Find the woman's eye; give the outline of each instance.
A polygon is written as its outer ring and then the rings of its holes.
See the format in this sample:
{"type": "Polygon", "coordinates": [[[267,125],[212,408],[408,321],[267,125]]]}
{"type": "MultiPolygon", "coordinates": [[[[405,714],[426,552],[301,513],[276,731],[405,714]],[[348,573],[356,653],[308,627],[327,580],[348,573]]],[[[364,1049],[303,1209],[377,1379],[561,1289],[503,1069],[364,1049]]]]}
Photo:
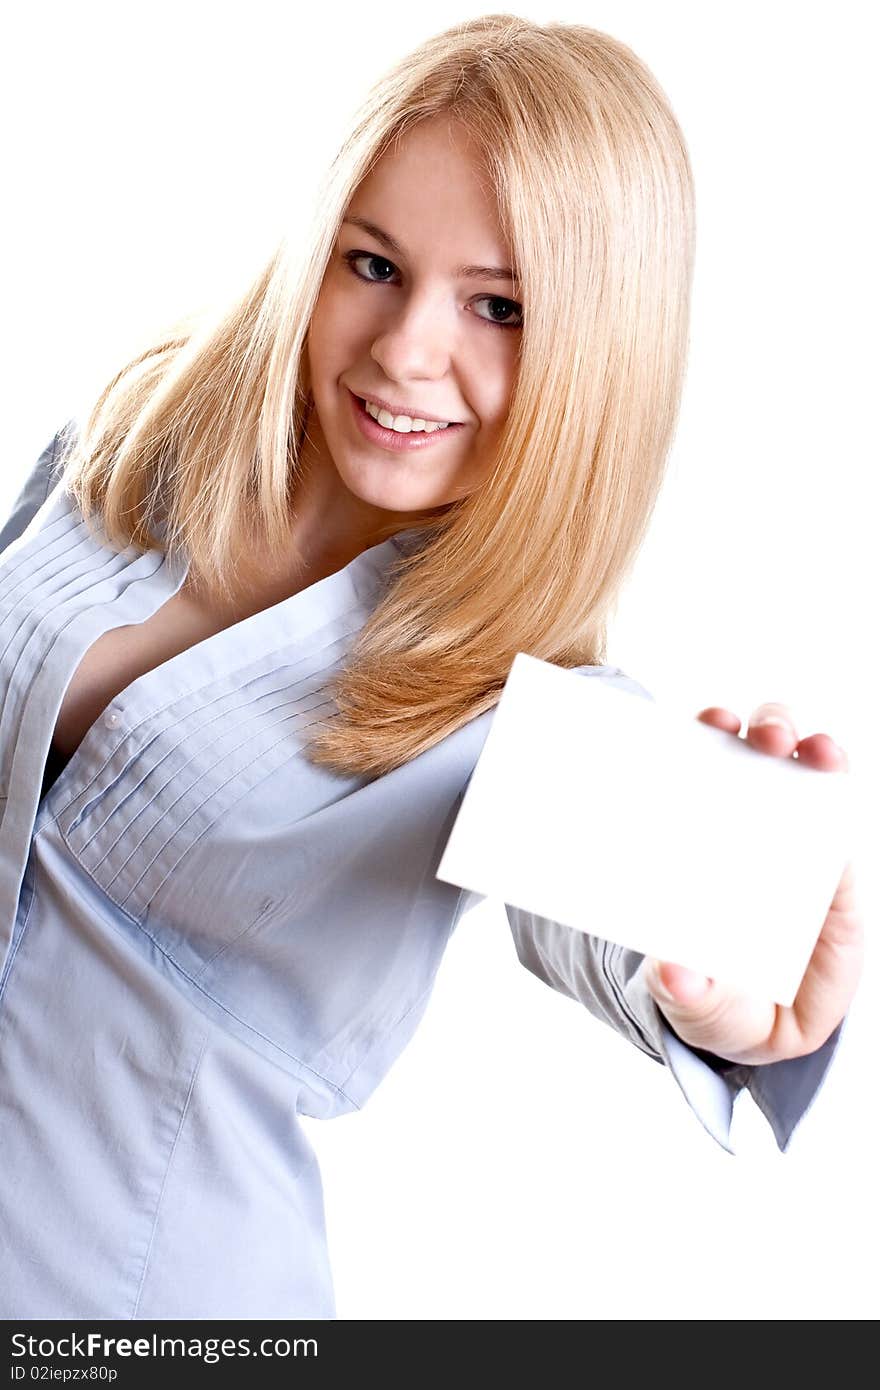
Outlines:
{"type": "MultiPolygon", "coordinates": [[[[498,296],[486,295],[477,298],[476,303],[492,306],[492,312],[486,315],[476,314],[481,320],[499,328],[521,328],[523,321],[523,310],[521,305],[515,301],[498,296]]],[[[371,274],[366,274],[356,267],[356,263],[360,261],[369,263],[371,267],[384,267],[393,274],[397,272],[394,264],[379,254],[354,250],[344,254],[342,259],[356,277],[368,283],[385,284],[390,282],[388,274],[380,274],[377,279],[371,274]]]]}
{"type": "Polygon", "coordinates": [[[373,263],[378,262],[381,266],[390,267],[393,272],[395,268],[392,263],[383,257],[375,253],[369,253],[357,251],[352,251],[345,254],[343,258],[357,277],[375,283],[386,283],[384,277],[374,281],[370,275],[366,275],[355,269],[355,261],[365,261],[373,263]]]}
{"type": "Polygon", "coordinates": [[[515,301],[497,296],[484,296],[483,301],[497,310],[502,317],[492,317],[487,320],[499,327],[521,327],[523,323],[523,307],[515,301]],[[507,322],[511,314],[519,317],[507,322]]]}

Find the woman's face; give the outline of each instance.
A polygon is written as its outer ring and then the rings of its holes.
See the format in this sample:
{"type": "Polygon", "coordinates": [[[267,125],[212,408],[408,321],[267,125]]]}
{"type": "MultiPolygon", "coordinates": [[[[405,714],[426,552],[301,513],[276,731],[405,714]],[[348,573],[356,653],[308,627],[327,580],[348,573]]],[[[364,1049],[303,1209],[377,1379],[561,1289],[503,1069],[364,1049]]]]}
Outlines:
{"type": "Polygon", "coordinates": [[[489,472],[507,413],[516,370],[523,317],[493,197],[464,126],[439,117],[412,130],[376,164],[351,200],[327,269],[307,337],[308,367],[315,408],[308,423],[308,448],[320,464],[333,468],[349,494],[363,503],[372,520],[445,506],[475,489],[489,472]],[[403,434],[376,427],[355,397],[366,397],[387,404],[403,434]],[[449,428],[426,432],[411,431],[401,416],[450,422],[449,428]],[[423,441],[421,447],[394,448],[395,442],[423,441]]]}

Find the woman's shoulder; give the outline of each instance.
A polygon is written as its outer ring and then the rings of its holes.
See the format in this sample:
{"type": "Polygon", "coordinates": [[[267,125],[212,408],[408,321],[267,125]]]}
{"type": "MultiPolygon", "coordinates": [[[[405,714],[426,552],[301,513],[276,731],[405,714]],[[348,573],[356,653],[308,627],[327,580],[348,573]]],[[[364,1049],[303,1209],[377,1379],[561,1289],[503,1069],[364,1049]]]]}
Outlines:
{"type": "Polygon", "coordinates": [[[25,530],[32,518],[48,498],[53,486],[61,475],[64,461],[79,434],[76,420],[68,420],[55,434],[43,449],[27,475],[14,502],[10,513],[0,531],[0,554],[25,530]]]}

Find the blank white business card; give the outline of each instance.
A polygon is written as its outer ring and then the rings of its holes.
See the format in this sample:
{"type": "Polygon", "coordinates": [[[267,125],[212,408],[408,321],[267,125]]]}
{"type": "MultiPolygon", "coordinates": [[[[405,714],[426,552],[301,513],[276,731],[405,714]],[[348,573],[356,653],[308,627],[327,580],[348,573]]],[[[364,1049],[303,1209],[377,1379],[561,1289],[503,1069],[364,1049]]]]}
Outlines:
{"type": "Polygon", "coordinates": [[[854,809],[849,775],[806,768],[796,760],[759,753],[739,737],[617,687],[607,681],[517,653],[438,868],[438,878],[655,957],[675,962],[784,1006],[791,1006],[853,846],[854,809]]]}

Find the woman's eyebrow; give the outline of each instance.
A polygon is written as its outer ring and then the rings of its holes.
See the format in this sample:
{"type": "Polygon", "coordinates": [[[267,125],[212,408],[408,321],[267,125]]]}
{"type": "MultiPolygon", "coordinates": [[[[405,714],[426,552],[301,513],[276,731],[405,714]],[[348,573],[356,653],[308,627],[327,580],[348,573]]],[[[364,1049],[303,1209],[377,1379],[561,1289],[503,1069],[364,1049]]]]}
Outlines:
{"type": "MultiPolygon", "coordinates": [[[[456,275],[460,278],[505,280],[515,284],[519,283],[512,267],[481,265],[465,265],[457,268],[456,275]]],[[[402,246],[389,234],[372,222],[359,216],[348,215],[342,223],[357,226],[385,245],[391,252],[406,259],[406,254],[402,246]]]]}

